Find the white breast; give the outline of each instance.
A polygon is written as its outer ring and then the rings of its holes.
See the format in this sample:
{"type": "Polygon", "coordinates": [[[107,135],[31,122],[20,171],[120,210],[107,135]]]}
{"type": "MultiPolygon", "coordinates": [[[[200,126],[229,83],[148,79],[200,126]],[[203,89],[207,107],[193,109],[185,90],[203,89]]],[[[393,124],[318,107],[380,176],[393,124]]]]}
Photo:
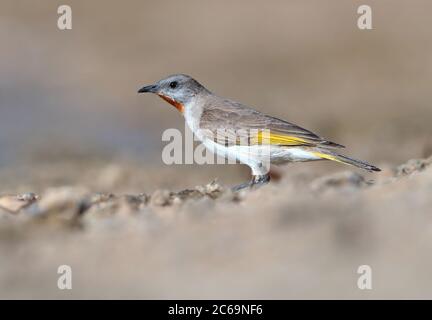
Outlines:
{"type": "Polygon", "coordinates": [[[199,128],[199,124],[202,112],[202,107],[199,106],[199,103],[195,103],[194,101],[185,105],[185,110],[184,114],[185,120],[188,126],[195,135],[198,132],[199,128]]]}

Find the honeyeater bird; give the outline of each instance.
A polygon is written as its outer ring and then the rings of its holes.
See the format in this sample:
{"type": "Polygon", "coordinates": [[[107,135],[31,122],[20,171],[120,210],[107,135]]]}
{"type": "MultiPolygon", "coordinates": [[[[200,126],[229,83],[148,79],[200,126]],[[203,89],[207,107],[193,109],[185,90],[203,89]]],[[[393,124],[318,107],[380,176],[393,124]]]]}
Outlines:
{"type": "Polygon", "coordinates": [[[238,161],[249,166],[252,172],[252,178],[250,182],[237,186],[234,190],[266,184],[270,179],[269,172],[270,163],[279,164],[289,162],[298,162],[322,160],[329,160],[351,165],[370,171],[380,171],[380,169],[363,161],[357,160],[344,155],[338,151],[345,146],[327,140],[306,129],[281,119],[267,115],[235,101],[215,95],[192,77],[182,74],[176,74],[163,79],[152,85],[142,87],[138,92],[143,93],[147,92],[156,94],[169,103],[182,113],[189,128],[206,147],[218,155],[238,161]]]}

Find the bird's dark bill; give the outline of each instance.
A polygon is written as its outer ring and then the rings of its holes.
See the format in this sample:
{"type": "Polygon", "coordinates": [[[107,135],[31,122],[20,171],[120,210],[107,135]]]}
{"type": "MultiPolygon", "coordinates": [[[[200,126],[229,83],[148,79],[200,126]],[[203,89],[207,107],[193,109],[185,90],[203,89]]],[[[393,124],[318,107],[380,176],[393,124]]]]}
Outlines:
{"type": "Polygon", "coordinates": [[[145,86],[138,90],[138,93],[148,93],[146,92],[152,93],[156,92],[156,86],[154,85],[148,85],[150,86],[145,86]]]}

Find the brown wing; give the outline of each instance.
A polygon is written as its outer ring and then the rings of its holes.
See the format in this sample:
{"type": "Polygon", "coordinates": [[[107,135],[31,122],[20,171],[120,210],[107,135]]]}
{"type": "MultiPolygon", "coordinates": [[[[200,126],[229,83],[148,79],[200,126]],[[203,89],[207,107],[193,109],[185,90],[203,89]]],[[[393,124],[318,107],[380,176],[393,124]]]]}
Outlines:
{"type": "MultiPolygon", "coordinates": [[[[265,115],[241,104],[227,99],[215,98],[207,102],[203,110],[200,121],[200,128],[207,132],[209,136],[215,137],[222,131],[229,132],[227,139],[229,144],[236,144],[242,135],[247,134],[245,130],[269,130],[270,134],[270,143],[275,145],[296,146],[320,146],[330,148],[343,148],[343,146],[326,140],[308,130],[283,120],[273,117],[265,115]]],[[[251,144],[258,143],[258,140],[251,140],[251,144]]]]}

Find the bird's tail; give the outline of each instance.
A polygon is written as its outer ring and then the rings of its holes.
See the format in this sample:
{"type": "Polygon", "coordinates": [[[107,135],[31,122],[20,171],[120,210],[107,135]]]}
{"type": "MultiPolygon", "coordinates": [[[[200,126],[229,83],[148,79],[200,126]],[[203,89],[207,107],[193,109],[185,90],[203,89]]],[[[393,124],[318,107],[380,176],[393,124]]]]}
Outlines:
{"type": "Polygon", "coordinates": [[[317,151],[313,152],[315,156],[322,158],[320,159],[325,159],[342,163],[354,166],[371,172],[374,171],[382,171],[379,168],[360,160],[355,159],[348,157],[344,155],[338,154],[334,152],[326,150],[321,150],[323,151],[317,151]]]}

